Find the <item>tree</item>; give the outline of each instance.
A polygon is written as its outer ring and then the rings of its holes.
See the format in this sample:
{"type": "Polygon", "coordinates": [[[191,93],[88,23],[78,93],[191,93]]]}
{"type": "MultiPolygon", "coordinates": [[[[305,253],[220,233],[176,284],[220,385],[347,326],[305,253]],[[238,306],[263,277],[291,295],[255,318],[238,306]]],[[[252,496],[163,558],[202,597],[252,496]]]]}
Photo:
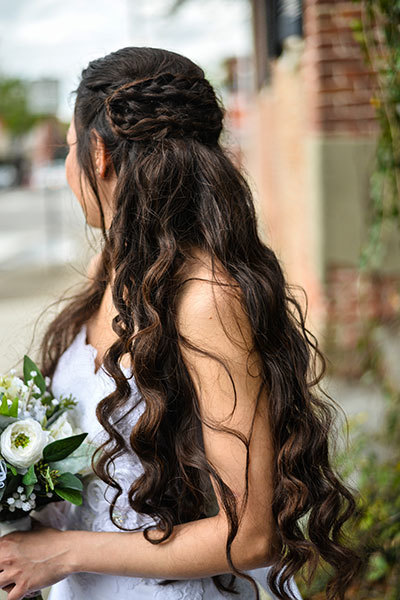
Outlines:
{"type": "Polygon", "coordinates": [[[28,92],[26,83],[23,80],[16,78],[3,77],[0,77],[0,117],[6,129],[14,135],[19,135],[26,132],[37,122],[39,117],[30,112],[28,104],[28,92]]]}

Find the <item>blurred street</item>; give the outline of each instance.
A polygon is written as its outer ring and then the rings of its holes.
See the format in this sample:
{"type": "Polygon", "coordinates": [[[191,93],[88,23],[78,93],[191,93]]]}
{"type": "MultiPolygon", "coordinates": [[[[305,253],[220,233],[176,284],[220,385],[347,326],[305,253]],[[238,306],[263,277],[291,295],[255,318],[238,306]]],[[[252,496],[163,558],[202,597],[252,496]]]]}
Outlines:
{"type": "Polygon", "coordinates": [[[41,267],[46,264],[51,266],[63,264],[67,260],[73,259],[77,252],[77,240],[82,234],[82,228],[84,221],[81,209],[68,188],[52,188],[35,189],[17,188],[0,191],[0,271],[10,271],[23,266],[41,267]]]}
{"type": "MultiPolygon", "coordinates": [[[[40,314],[69,288],[82,281],[89,255],[93,252],[85,235],[85,221],[80,207],[68,188],[36,190],[18,188],[0,192],[0,373],[15,365],[29,349],[35,323],[40,314]]],[[[38,325],[36,341],[40,340],[40,333],[48,320],[56,312],[56,308],[47,312],[38,325]]],[[[35,342],[29,351],[34,357],[36,347],[35,342]]],[[[88,230],[88,240],[92,234],[88,230]]]]}

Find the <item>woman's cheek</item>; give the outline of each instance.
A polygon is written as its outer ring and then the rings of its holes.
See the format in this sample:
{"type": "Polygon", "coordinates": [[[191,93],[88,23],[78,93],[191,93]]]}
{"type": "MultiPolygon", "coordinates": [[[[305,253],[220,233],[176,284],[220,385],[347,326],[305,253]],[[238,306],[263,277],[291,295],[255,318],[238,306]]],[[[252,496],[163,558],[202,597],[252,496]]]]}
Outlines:
{"type": "Polygon", "coordinates": [[[93,197],[93,195],[85,179],[82,183],[82,190],[79,179],[79,168],[77,165],[71,149],[65,160],[65,171],[67,183],[81,206],[86,220],[89,225],[97,228],[101,227],[101,222],[99,210],[96,200],[93,197]],[[82,198],[82,191],[83,190],[84,198],[82,198]]]}
{"type": "Polygon", "coordinates": [[[70,188],[80,203],[82,204],[81,199],[81,195],[79,182],[78,169],[75,158],[72,153],[71,148],[65,160],[65,173],[67,182],[70,188]]]}

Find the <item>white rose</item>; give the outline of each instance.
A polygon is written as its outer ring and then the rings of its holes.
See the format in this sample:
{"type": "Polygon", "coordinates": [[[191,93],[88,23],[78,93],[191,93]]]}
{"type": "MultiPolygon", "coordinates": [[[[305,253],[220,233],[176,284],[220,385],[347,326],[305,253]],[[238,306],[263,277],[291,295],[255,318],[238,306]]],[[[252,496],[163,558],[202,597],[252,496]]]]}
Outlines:
{"type": "Polygon", "coordinates": [[[43,430],[39,422],[31,418],[27,418],[13,423],[6,427],[0,437],[0,451],[4,459],[16,467],[25,468],[35,463],[42,458],[43,452],[43,448],[48,444],[48,432],[43,430]]]}
{"type": "Polygon", "coordinates": [[[69,420],[68,421],[68,416],[67,412],[64,412],[56,419],[49,429],[49,434],[52,439],[48,441],[50,441],[62,439],[70,436],[74,435],[73,428],[69,420]]]}

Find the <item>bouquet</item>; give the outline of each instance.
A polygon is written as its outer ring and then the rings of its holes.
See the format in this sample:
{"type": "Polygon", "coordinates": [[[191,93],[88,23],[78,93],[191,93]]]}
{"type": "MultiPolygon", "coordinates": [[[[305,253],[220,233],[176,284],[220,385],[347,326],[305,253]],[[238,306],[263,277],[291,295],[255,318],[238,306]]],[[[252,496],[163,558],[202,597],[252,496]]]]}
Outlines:
{"type": "MultiPolygon", "coordinates": [[[[8,375],[0,375],[0,536],[16,530],[27,530],[31,528],[30,512],[39,510],[51,502],[64,500],[79,506],[82,502],[82,476],[90,471],[91,444],[83,442],[88,433],[78,432],[69,418],[69,413],[77,403],[72,396],[55,398],[50,389],[50,380],[43,377],[39,369],[29,357],[25,355],[23,365],[23,379],[15,375],[12,369],[8,375]]],[[[41,598],[40,591],[31,594],[27,597],[41,598]]]]}

